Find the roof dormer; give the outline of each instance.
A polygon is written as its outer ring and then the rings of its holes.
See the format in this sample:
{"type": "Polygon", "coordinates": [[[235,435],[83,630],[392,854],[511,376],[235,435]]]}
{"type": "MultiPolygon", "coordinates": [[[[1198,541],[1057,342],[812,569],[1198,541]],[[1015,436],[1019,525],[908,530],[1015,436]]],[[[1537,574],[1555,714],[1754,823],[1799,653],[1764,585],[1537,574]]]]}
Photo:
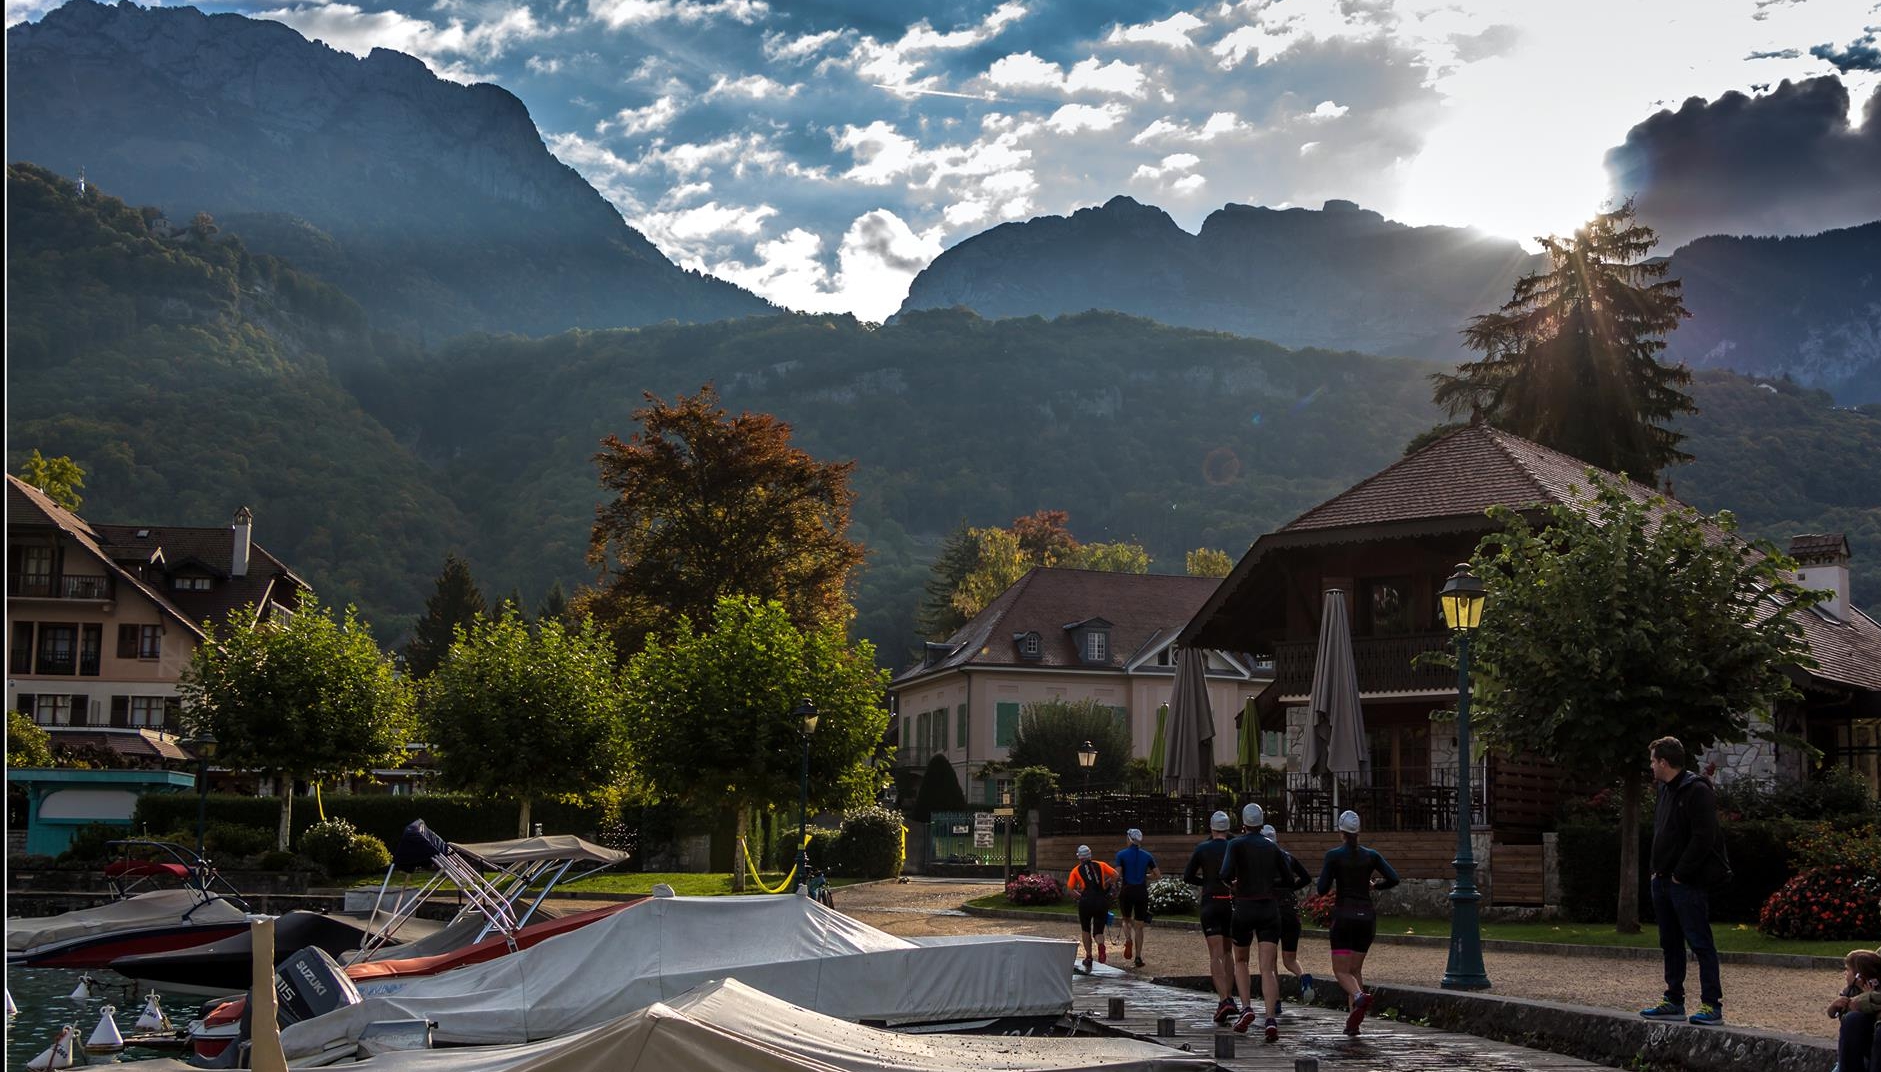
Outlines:
{"type": "Polygon", "coordinates": [[[1099,666],[1110,665],[1112,661],[1110,640],[1113,623],[1100,617],[1093,617],[1076,622],[1068,623],[1063,627],[1070,637],[1081,664],[1099,666]]]}
{"type": "Polygon", "coordinates": [[[1041,635],[1036,631],[1013,632],[1012,637],[1018,657],[1023,660],[1032,661],[1040,660],[1043,655],[1043,645],[1041,635]]]}

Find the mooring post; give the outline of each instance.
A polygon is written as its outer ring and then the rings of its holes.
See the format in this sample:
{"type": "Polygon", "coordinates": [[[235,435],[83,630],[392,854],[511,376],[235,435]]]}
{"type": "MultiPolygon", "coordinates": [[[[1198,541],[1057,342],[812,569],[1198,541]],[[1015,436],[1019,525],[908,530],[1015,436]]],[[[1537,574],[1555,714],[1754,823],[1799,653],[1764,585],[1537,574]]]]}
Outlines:
{"type": "Polygon", "coordinates": [[[1125,1019],[1125,999],[1120,997],[1110,997],[1108,1001],[1108,1019],[1115,1021],[1125,1019]]]}
{"type": "Polygon", "coordinates": [[[1174,1037],[1176,1033],[1175,1026],[1175,1017],[1159,1017],[1156,1022],[1156,1033],[1158,1037],[1174,1037]]]}
{"type": "Polygon", "coordinates": [[[1218,1031],[1214,1037],[1214,1058],[1218,1059],[1234,1058],[1236,1050],[1236,1037],[1232,1032],[1218,1031]]]}

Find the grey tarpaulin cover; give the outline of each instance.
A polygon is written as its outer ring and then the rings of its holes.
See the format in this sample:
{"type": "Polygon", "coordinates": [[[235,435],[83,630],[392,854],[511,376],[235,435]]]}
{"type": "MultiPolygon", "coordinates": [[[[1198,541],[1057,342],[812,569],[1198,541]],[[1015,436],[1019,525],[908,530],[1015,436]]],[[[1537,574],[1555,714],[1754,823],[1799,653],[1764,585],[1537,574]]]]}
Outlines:
{"type": "Polygon", "coordinates": [[[1059,940],[1014,936],[975,936],[910,939],[889,935],[798,895],[646,899],[609,918],[488,962],[413,980],[404,988],[284,1029],[283,1040],[290,1059],[356,1040],[362,1027],[374,1021],[422,1018],[436,1023],[435,1039],[452,1044],[516,1043],[570,1034],[675,997],[711,979],[732,978],[793,1004],[842,1019],[905,1023],[1056,1014],[1068,1010],[1071,998],[1071,943],[1059,940]]]}
{"type": "Polygon", "coordinates": [[[518,863],[567,860],[578,863],[611,864],[623,862],[629,858],[630,853],[605,848],[572,835],[539,835],[531,837],[480,843],[453,843],[454,848],[471,854],[495,867],[506,868],[518,863]]]}
{"type": "Polygon", "coordinates": [[[94,907],[48,917],[7,919],[7,948],[9,955],[17,955],[44,945],[118,931],[150,927],[241,923],[248,913],[232,902],[217,897],[203,903],[201,893],[186,889],[152,891],[94,907]]]}

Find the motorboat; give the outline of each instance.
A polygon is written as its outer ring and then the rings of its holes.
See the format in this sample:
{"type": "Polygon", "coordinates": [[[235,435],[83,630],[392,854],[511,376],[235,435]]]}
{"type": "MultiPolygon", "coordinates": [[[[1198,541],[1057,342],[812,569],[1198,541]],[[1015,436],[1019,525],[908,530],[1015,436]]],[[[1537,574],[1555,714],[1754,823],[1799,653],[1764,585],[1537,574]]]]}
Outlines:
{"type": "Polygon", "coordinates": [[[52,916],[7,919],[7,965],[32,967],[103,968],[120,957],[186,948],[246,932],[250,913],[237,891],[219,876],[207,860],[164,842],[127,839],[109,843],[119,856],[103,869],[117,899],[101,905],[52,916]],[[171,880],[180,884],[175,888],[159,888],[171,880]]]}

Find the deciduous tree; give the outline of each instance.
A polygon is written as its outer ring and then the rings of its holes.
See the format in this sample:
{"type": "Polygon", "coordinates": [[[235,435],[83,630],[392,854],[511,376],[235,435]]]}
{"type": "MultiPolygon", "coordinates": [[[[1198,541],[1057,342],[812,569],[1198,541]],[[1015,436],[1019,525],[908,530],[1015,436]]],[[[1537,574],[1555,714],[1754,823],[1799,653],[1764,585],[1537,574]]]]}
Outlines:
{"type": "MultiPolygon", "coordinates": [[[[337,621],[330,610],[305,596],[293,615],[275,615],[253,626],[209,627],[209,636],[197,647],[179,685],[184,721],[192,732],[210,731],[218,741],[217,762],[277,777],[282,798],[277,848],[287,850],[294,781],[350,775],[398,759],[414,728],[411,689],[350,606],[337,621]]],[[[252,606],[229,621],[253,621],[252,606]]]]}
{"type": "Polygon", "coordinates": [[[1485,355],[1452,374],[1434,374],[1436,403],[1455,416],[1476,412],[1496,426],[1580,458],[1589,464],[1651,483],[1664,466],[1691,459],[1677,447],[1683,437],[1668,425],[1677,415],[1695,411],[1690,397],[1680,389],[1692,379],[1687,368],[1662,364],[1656,356],[1666,345],[1662,337],[1691,314],[1681,304],[1679,281],[1666,279],[1667,261],[1647,259],[1657,239],[1652,229],[1636,223],[1630,200],[1617,210],[1600,214],[1568,238],[1539,238],[1549,258],[1548,270],[1518,280],[1510,300],[1496,312],[1473,318],[1464,332],[1466,346],[1485,355]]]}
{"type": "Polygon", "coordinates": [[[9,710],[7,714],[8,721],[7,740],[7,767],[52,767],[54,762],[50,742],[50,735],[29,716],[21,712],[9,710]]]}
{"type": "Polygon", "coordinates": [[[53,502],[69,511],[76,512],[83,503],[79,492],[84,486],[84,470],[69,456],[44,457],[38,449],[34,449],[22,465],[20,476],[22,480],[46,494],[53,502]]]}
{"type": "Polygon", "coordinates": [[[1118,783],[1131,756],[1131,739],[1122,717],[1112,708],[1089,698],[1075,701],[1053,700],[1028,703],[1022,708],[1016,736],[1009,752],[1008,765],[1016,769],[1036,766],[1049,768],[1066,788],[1079,788],[1086,782],[1086,772],[1079,762],[1079,752],[1088,740],[1098,753],[1088,781],[1098,784],[1118,783]]]}
{"type": "Polygon", "coordinates": [[[493,620],[477,617],[468,628],[459,628],[441,664],[420,689],[421,723],[446,784],[485,796],[518,801],[518,837],[529,834],[532,800],[577,799],[618,786],[626,772],[628,754],[621,691],[611,642],[588,626],[568,631],[556,618],[543,618],[533,629],[514,611],[493,620]]]}
{"type": "Polygon", "coordinates": [[[1185,557],[1185,572],[1189,576],[1225,578],[1233,569],[1235,561],[1227,552],[1209,548],[1197,548],[1188,552],[1185,557]]]}
{"type": "Polygon", "coordinates": [[[405,649],[406,670],[415,678],[427,677],[436,670],[453,641],[457,631],[469,625],[486,612],[485,599],[476,584],[466,561],[452,551],[447,556],[436,580],[433,594],[426,599],[425,614],[414,624],[412,636],[405,649]]]}
{"type": "Polygon", "coordinates": [[[643,429],[626,442],[610,434],[595,458],[608,499],[597,508],[587,560],[602,571],[599,582],[580,605],[613,631],[623,651],[632,652],[648,632],[671,629],[679,617],[708,622],[722,597],[735,595],[778,601],[798,628],[812,630],[825,623],[843,623],[852,613],[843,590],[849,575],[863,560],[864,549],[846,536],[855,495],[848,485],[855,463],[824,463],[790,443],[790,426],[767,414],[727,415],[710,385],[668,404],[647,393],[648,405],[633,414],[643,429]]]}
{"type": "Polygon", "coordinates": [[[1648,745],[1659,736],[1677,736],[1691,753],[1772,732],[1768,717],[1778,702],[1795,694],[1784,668],[1809,663],[1794,615],[1817,599],[1787,579],[1794,565],[1765,540],[1748,545],[1732,535],[1736,524],[1728,512],[1708,518],[1658,497],[1633,494],[1590,473],[1591,490],[1577,506],[1554,506],[1539,528],[1505,507],[1491,511],[1504,528],[1481,541],[1474,561],[1487,586],[1487,604],[1472,647],[1473,719],[1488,746],[1550,756],[1569,773],[1622,786],[1619,929],[1638,930],[1637,831],[1648,745]]]}

